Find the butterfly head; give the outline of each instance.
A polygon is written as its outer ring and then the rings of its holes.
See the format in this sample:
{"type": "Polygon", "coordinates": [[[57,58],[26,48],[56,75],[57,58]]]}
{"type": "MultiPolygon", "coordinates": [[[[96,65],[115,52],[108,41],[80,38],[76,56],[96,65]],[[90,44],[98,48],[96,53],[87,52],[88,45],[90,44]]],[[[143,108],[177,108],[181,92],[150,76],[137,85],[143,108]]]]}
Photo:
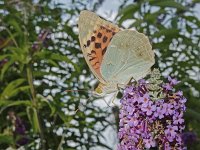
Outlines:
{"type": "Polygon", "coordinates": [[[117,85],[113,83],[114,84],[110,83],[105,83],[107,84],[100,83],[96,89],[95,90],[95,95],[100,96],[101,96],[101,97],[106,95],[107,94],[108,94],[118,91],[117,86],[117,85]]]}
{"type": "Polygon", "coordinates": [[[104,96],[105,94],[103,89],[104,85],[105,84],[100,83],[95,90],[95,95],[100,96],[104,96]]]}

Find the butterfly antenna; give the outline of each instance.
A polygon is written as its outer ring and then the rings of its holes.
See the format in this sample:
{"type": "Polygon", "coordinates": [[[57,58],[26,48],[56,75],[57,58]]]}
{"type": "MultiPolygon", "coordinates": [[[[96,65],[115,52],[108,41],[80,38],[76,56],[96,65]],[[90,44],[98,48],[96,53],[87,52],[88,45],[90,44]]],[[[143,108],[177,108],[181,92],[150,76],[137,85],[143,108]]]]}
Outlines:
{"type": "MultiPolygon", "coordinates": [[[[79,106],[78,107],[75,111],[74,110],[75,114],[79,111],[81,110],[79,108],[81,107],[79,106]]],[[[85,106],[80,102],[80,104],[78,105],[81,105],[85,108],[87,107],[85,106]]],[[[90,96],[87,100],[86,98],[86,101],[90,100],[91,97],[90,96]]]]}
{"type": "Polygon", "coordinates": [[[83,90],[65,90],[65,92],[76,92],[85,91],[89,91],[85,89],[81,89],[83,90]]]}
{"type": "Polygon", "coordinates": [[[79,108],[78,108],[74,111],[75,113],[76,114],[79,110],[79,108]]]}
{"type": "MultiPolygon", "coordinates": [[[[65,90],[65,92],[74,92],[87,91],[83,89],[84,90],[65,90]]],[[[75,113],[76,114],[79,110],[79,108],[78,108],[74,111],[75,113]]]]}
{"type": "Polygon", "coordinates": [[[65,90],[65,92],[79,92],[86,91],[91,94],[95,93],[94,92],[94,90],[82,89],[78,90],[65,90]]]}
{"type": "Polygon", "coordinates": [[[105,97],[102,98],[108,107],[111,107],[108,103],[104,98],[105,97]]]}

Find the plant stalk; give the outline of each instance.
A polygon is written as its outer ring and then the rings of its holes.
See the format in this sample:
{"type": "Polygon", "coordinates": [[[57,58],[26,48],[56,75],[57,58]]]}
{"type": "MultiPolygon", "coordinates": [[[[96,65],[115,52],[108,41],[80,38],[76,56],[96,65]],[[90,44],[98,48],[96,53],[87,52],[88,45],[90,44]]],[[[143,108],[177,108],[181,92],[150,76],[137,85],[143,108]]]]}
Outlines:
{"type": "Polygon", "coordinates": [[[27,75],[28,81],[30,88],[32,101],[33,107],[37,108],[36,109],[37,121],[39,124],[39,132],[38,130],[41,140],[41,142],[42,150],[46,150],[46,142],[42,128],[41,124],[41,120],[39,118],[39,111],[37,106],[37,102],[35,89],[33,83],[33,75],[32,68],[31,64],[28,64],[27,69],[27,75]]]}

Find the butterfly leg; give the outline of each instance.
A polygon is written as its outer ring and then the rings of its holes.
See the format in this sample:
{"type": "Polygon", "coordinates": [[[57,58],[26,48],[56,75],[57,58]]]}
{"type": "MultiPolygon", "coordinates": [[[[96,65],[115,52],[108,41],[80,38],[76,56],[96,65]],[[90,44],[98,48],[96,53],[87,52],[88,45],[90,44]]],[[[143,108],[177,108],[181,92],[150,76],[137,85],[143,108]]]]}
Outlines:
{"type": "Polygon", "coordinates": [[[133,82],[137,82],[136,83],[137,86],[138,82],[134,77],[131,77],[128,83],[128,85],[132,85],[133,82]],[[133,79],[134,81],[132,81],[133,79]]]}
{"type": "Polygon", "coordinates": [[[132,81],[133,79],[136,83],[137,85],[138,83],[136,79],[133,78],[135,77],[131,77],[128,83],[126,84],[119,84],[118,82],[117,87],[118,90],[122,89],[128,85],[128,86],[132,85],[133,82],[132,81]]]}
{"type": "Polygon", "coordinates": [[[133,79],[136,80],[132,77],[131,77],[127,85],[131,85],[133,79]]]}
{"type": "Polygon", "coordinates": [[[118,94],[118,92],[117,92],[113,95],[112,100],[112,102],[116,107],[116,103],[115,105],[114,101],[118,94]]]}
{"type": "Polygon", "coordinates": [[[106,101],[104,97],[102,97],[102,98],[108,107],[111,107],[107,101],[106,101]]]}
{"type": "Polygon", "coordinates": [[[117,83],[117,88],[118,90],[123,89],[124,89],[125,86],[126,88],[126,84],[121,84],[117,83]]]}

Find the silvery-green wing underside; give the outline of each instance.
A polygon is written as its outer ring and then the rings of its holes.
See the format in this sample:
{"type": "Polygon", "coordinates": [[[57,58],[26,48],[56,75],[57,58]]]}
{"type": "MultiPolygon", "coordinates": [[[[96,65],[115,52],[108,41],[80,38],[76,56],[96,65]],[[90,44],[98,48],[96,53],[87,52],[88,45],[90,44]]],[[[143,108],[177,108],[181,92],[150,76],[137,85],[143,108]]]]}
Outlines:
{"type": "Polygon", "coordinates": [[[110,82],[122,84],[126,84],[130,79],[132,77],[137,80],[138,80],[146,76],[149,72],[151,67],[154,63],[155,62],[154,57],[154,53],[147,37],[143,34],[133,30],[125,30],[123,31],[119,31],[112,39],[103,58],[101,68],[101,72],[104,79],[108,82],[110,82]]]}

